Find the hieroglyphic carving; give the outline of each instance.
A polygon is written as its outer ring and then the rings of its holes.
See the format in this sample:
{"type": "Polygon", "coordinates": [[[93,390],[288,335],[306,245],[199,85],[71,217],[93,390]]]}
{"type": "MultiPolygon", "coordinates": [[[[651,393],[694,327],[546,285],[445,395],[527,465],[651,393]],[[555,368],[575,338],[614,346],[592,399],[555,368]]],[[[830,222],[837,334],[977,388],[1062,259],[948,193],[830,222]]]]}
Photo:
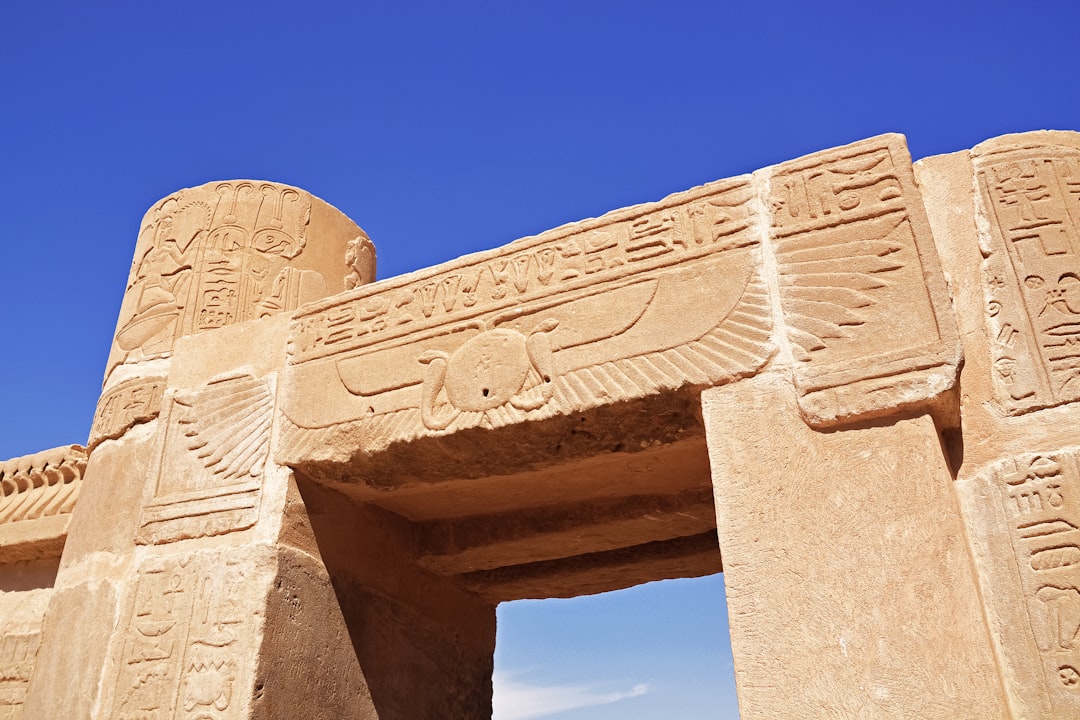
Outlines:
{"type": "Polygon", "coordinates": [[[36,632],[8,634],[0,636],[0,720],[14,720],[22,717],[22,709],[40,641],[40,634],[36,632]]]}
{"type": "Polygon", "coordinates": [[[61,447],[6,461],[0,464],[0,533],[4,524],[31,521],[52,516],[70,514],[78,497],[79,488],[86,465],[86,450],[79,445],[61,447]]]}
{"type": "Polygon", "coordinates": [[[115,362],[168,355],[177,337],[291,309],[325,294],[323,278],[319,273],[294,266],[307,241],[306,236],[313,198],[304,191],[275,183],[238,181],[217,183],[183,190],[159,202],[146,215],[116,334],[115,362]]]}
{"type": "Polygon", "coordinates": [[[801,392],[800,406],[820,423],[869,410],[873,394],[888,388],[901,389],[891,405],[930,399],[953,384],[959,358],[955,329],[925,214],[912,175],[910,159],[901,136],[883,136],[785,163],[771,170],[769,193],[772,238],[780,279],[780,297],[795,365],[795,381],[801,392]],[[912,373],[925,377],[915,382],[912,373]]]}
{"type": "Polygon", "coordinates": [[[138,572],[133,607],[125,629],[121,661],[111,719],[116,720],[225,720],[242,716],[243,703],[238,695],[238,685],[244,681],[248,662],[247,646],[254,633],[254,614],[246,606],[258,600],[245,602],[245,584],[250,574],[245,562],[231,557],[150,558],[138,572]]]}
{"type": "Polygon", "coordinates": [[[166,398],[167,411],[160,459],[154,471],[153,496],[144,504],[138,542],[161,543],[178,539],[220,534],[249,527],[257,521],[262,475],[268,451],[273,409],[273,391],[269,380],[243,374],[216,380],[197,390],[177,392],[166,398]]]}
{"type": "Polygon", "coordinates": [[[1027,453],[1008,459],[994,468],[992,476],[1007,525],[1023,602],[1018,597],[1008,604],[1027,619],[1029,644],[1033,646],[1033,656],[1041,662],[1043,701],[1051,705],[1055,718],[1080,716],[1080,691],[1076,679],[1080,661],[1080,466],[1076,452],[1027,453]]]}
{"type": "Polygon", "coordinates": [[[139,377],[125,381],[106,391],[99,400],[95,414],[88,444],[90,451],[104,439],[117,439],[136,424],[152,420],[159,415],[166,382],[165,377],[139,377]]]}
{"type": "Polygon", "coordinates": [[[987,325],[991,348],[995,396],[1008,412],[1016,414],[1080,399],[1080,148],[1020,140],[1005,144],[992,144],[984,151],[976,150],[975,164],[978,180],[984,267],[987,325]]]}
{"type": "Polygon", "coordinates": [[[422,435],[479,426],[494,427],[629,399],[688,384],[711,385],[754,373],[770,357],[770,310],[757,266],[754,192],[746,177],[707,185],[654,204],[629,208],[514,243],[495,251],[462,259],[424,273],[388,281],[300,310],[292,324],[289,373],[291,384],[319,389],[319,403],[306,403],[304,390],[288,394],[285,456],[300,452],[348,426],[363,426],[370,448],[422,435]]]}

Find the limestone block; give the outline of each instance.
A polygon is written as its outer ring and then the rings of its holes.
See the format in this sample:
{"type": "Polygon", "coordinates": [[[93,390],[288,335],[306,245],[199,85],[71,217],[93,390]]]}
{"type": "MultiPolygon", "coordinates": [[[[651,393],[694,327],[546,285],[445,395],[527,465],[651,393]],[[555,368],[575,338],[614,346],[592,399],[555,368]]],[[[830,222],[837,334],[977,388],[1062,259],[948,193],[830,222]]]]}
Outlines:
{"type": "Polygon", "coordinates": [[[78,498],[86,465],[86,450],[75,444],[5,461],[0,464],[0,565],[46,557],[58,558],[63,548],[72,511],[78,498]]]}
{"type": "Polygon", "coordinates": [[[1009,415],[1080,400],[1080,276],[1076,258],[1080,255],[1080,135],[1073,133],[1033,133],[1016,136],[1005,136],[981,144],[972,151],[978,189],[977,206],[987,308],[987,333],[992,339],[994,397],[1009,415]]]}
{"type": "Polygon", "coordinates": [[[1080,133],[1038,132],[998,137],[969,151],[925,159],[916,166],[935,234],[950,274],[967,362],[962,373],[962,441],[955,450],[958,469],[956,487],[964,513],[988,619],[1010,703],[1017,718],[1060,718],[1080,715],[1080,652],[1072,646],[1078,634],[1080,578],[1075,569],[1080,558],[1080,477],[1078,473],[1076,428],[1080,422],[1076,345],[1080,342],[1080,305],[1072,300],[1080,250],[1080,133]]]}
{"type": "Polygon", "coordinates": [[[57,589],[50,600],[40,646],[24,708],[24,718],[63,718],[67,720],[89,720],[100,716],[94,714],[101,691],[100,679],[106,660],[106,654],[115,629],[114,620],[118,611],[117,585],[105,579],[97,579],[70,587],[57,589]],[[56,622],[56,618],[63,618],[63,623],[56,622]]]}
{"type": "Polygon", "coordinates": [[[24,717],[24,702],[40,644],[41,625],[51,593],[47,588],[20,592],[0,592],[0,720],[19,720],[24,717]]]}
{"type": "Polygon", "coordinates": [[[932,420],[927,415],[829,432],[814,431],[798,415],[795,390],[780,374],[770,374],[702,393],[716,496],[718,534],[723,557],[740,714],[743,720],[862,718],[868,720],[902,718],[1003,720],[1009,717],[948,470],[932,420]]]}
{"type": "Polygon", "coordinates": [[[329,577],[321,561],[315,556],[289,548],[279,550],[278,574],[268,596],[265,634],[260,648],[258,671],[253,693],[252,716],[265,720],[290,720],[301,717],[341,720],[379,718],[329,577]]]}
{"type": "Polygon", "coordinates": [[[895,413],[898,408],[928,407],[942,414],[941,397],[954,386],[962,356],[945,284],[903,135],[884,135],[773,166],[756,173],[771,211],[768,232],[775,258],[780,305],[783,312],[800,407],[807,422],[818,427],[895,413]]]}
{"type": "Polygon", "coordinates": [[[140,507],[146,481],[146,469],[153,456],[158,423],[149,423],[120,439],[103,443],[91,454],[86,467],[86,481],[81,491],[78,505],[72,515],[62,561],[61,568],[74,568],[94,554],[102,553],[114,557],[123,557],[131,552],[131,542],[138,527],[140,507]]]}
{"type": "Polygon", "coordinates": [[[127,719],[150,717],[227,720],[249,717],[259,641],[265,614],[265,601],[277,569],[271,552],[257,548],[148,555],[137,564],[112,647],[119,656],[109,667],[115,674],[106,679],[105,717],[127,719]]]}
{"type": "MultiPolygon", "coordinates": [[[[375,279],[375,249],[361,229],[332,206],[300,189],[276,183],[240,180],[212,183],[179,191],[158,202],[144,216],[106,373],[107,381],[117,366],[170,355],[178,337],[292,310],[302,304],[375,279]]],[[[94,435],[114,435],[124,422],[116,417],[99,418],[94,435]]],[[[136,419],[151,412],[152,400],[143,400],[125,414],[136,419]]]]}
{"type": "MultiPolygon", "coordinates": [[[[322,561],[333,580],[337,603],[348,628],[366,689],[359,708],[363,713],[369,700],[375,713],[359,716],[391,720],[411,718],[456,718],[478,720],[491,717],[493,658],[495,643],[495,607],[451,578],[439,577],[418,566],[412,558],[413,531],[403,519],[364,504],[356,503],[334,491],[297,477],[297,484],[304,503],[291,502],[287,507],[286,526],[292,528],[282,536],[302,547],[317,543],[322,561]]],[[[331,662],[345,671],[343,686],[350,690],[354,679],[343,655],[331,662]]]]}

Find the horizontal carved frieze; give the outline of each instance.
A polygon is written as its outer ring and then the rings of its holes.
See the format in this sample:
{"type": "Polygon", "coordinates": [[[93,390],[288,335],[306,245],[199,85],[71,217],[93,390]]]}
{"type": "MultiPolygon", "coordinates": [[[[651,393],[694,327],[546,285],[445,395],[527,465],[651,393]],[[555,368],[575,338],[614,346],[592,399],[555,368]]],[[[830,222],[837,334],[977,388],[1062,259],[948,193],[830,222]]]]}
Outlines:
{"type": "Polygon", "coordinates": [[[0,463],[0,487],[2,491],[0,502],[0,525],[70,513],[77,499],[79,486],[86,466],[86,455],[83,447],[76,445],[51,449],[0,463]]]}
{"type": "Polygon", "coordinates": [[[44,555],[59,557],[66,536],[69,519],[77,500],[87,460],[85,449],[77,444],[52,449],[5,461],[0,466],[0,562],[14,562],[44,555]]]}
{"type": "Polygon", "coordinates": [[[491,428],[578,411],[690,385],[709,386],[755,373],[771,355],[771,313],[758,259],[757,201],[748,177],[717,182],[652,204],[628,208],[426,271],[374,284],[301,309],[292,323],[283,430],[284,457],[301,456],[333,434],[358,430],[365,451],[373,451],[394,442],[475,427],[491,428]]]}

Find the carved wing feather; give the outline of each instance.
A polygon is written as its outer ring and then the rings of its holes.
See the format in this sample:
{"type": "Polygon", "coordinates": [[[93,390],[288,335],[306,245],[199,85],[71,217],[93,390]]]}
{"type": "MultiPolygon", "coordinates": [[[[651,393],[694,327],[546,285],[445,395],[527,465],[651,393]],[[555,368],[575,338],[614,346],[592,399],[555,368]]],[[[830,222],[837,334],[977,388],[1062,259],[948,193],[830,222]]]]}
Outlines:
{"type": "Polygon", "coordinates": [[[878,302],[876,292],[888,286],[888,274],[905,267],[898,254],[904,247],[892,237],[905,220],[901,217],[887,225],[882,237],[850,241],[841,235],[833,242],[823,242],[820,236],[809,235],[777,243],[777,257],[780,273],[781,300],[788,326],[788,335],[796,360],[809,361],[811,353],[827,348],[830,340],[852,337],[849,329],[866,323],[866,310],[878,302]]]}
{"type": "Polygon", "coordinates": [[[205,389],[177,396],[176,401],[182,412],[179,421],[188,440],[188,447],[200,458],[207,469],[225,479],[240,479],[261,474],[269,446],[269,438],[272,421],[273,401],[267,380],[245,376],[213,384],[205,389]]]}

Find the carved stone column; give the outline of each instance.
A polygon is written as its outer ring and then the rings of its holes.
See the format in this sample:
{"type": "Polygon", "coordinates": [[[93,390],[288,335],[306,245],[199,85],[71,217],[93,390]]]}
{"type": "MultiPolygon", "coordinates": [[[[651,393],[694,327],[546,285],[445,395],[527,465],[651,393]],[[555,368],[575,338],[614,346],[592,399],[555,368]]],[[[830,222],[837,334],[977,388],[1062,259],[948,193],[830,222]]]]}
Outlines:
{"type": "Polygon", "coordinates": [[[231,181],[182,190],[157,203],[144,217],[90,440],[90,458],[45,621],[38,661],[26,700],[26,717],[219,720],[255,717],[258,698],[268,684],[330,713],[311,717],[343,717],[362,683],[333,592],[318,556],[299,553],[280,539],[291,473],[271,461],[277,371],[284,360],[288,314],[301,304],[374,279],[374,249],[362,231],[339,211],[302,190],[269,182],[231,181]],[[334,666],[340,680],[332,684],[312,682],[298,674],[266,669],[263,648],[270,636],[287,639],[299,662],[313,662],[329,649],[344,658],[334,666]]]}
{"type": "Polygon", "coordinates": [[[1080,436],[1080,254],[1080,133],[1034,132],[995,138],[968,151],[925,159],[916,165],[934,230],[950,272],[967,362],[962,375],[963,448],[957,486],[971,539],[987,615],[1011,706],[1017,719],[1080,717],[1080,436]]]}

